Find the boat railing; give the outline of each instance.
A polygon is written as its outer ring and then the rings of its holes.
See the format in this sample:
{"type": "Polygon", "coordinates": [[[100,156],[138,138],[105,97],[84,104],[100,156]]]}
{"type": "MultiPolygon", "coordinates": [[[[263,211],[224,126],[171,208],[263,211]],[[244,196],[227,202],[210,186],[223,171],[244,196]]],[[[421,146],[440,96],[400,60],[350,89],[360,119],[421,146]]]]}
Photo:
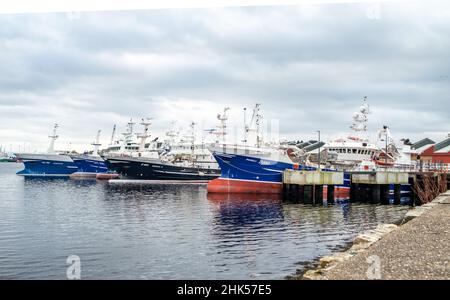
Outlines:
{"type": "Polygon", "coordinates": [[[449,173],[450,171],[450,164],[444,163],[423,163],[417,162],[419,163],[405,164],[400,164],[392,166],[386,167],[379,167],[380,170],[383,170],[393,172],[438,172],[449,173]]]}

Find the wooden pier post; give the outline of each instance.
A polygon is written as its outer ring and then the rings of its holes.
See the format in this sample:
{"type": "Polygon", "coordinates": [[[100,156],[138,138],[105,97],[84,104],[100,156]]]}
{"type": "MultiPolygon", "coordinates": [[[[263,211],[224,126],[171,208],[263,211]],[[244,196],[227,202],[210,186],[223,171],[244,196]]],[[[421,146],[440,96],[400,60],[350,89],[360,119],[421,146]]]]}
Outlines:
{"type": "Polygon", "coordinates": [[[335,186],[333,185],[328,185],[327,188],[327,204],[334,204],[335,197],[334,196],[335,186]]]}
{"type": "Polygon", "coordinates": [[[395,184],[394,187],[394,204],[397,205],[401,203],[401,185],[399,184],[395,184]]]}

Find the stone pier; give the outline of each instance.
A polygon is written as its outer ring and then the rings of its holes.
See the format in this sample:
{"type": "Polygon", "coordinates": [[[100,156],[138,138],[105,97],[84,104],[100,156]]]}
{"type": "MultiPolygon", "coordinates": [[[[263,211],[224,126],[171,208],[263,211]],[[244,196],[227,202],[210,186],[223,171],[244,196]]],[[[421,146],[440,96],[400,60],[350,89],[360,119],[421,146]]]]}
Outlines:
{"type": "Polygon", "coordinates": [[[352,247],[348,251],[331,255],[320,259],[320,269],[307,271],[301,279],[361,280],[374,279],[398,279],[407,280],[450,279],[450,190],[429,203],[412,209],[406,214],[403,226],[389,225],[382,226],[372,233],[359,235],[355,240],[352,247]]]}

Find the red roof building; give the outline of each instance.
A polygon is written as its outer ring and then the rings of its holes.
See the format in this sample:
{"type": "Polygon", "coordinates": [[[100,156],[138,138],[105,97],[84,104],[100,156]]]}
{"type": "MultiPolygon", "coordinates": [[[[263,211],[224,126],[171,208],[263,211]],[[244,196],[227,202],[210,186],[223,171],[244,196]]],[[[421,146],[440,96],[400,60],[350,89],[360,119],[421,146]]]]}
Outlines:
{"type": "Polygon", "coordinates": [[[448,138],[438,143],[434,144],[429,143],[421,147],[420,151],[417,151],[415,158],[425,163],[449,164],[450,164],[450,133],[448,138]]]}

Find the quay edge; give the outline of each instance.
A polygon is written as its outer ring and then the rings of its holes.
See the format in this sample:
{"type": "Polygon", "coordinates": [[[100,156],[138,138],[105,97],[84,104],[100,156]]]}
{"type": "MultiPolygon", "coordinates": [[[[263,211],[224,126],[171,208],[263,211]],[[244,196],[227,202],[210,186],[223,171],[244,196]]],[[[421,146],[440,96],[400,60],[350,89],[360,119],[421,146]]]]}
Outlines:
{"type": "Polygon", "coordinates": [[[421,206],[410,209],[399,226],[392,224],[381,224],[374,230],[362,233],[356,237],[348,250],[320,258],[317,268],[308,270],[301,274],[291,276],[287,279],[314,280],[336,280],[405,279],[419,280],[428,279],[450,279],[450,267],[448,253],[450,253],[450,233],[446,228],[450,222],[450,189],[440,195],[431,202],[421,206]],[[380,260],[380,273],[378,278],[369,278],[370,268],[370,263],[374,257],[380,260]]]}

